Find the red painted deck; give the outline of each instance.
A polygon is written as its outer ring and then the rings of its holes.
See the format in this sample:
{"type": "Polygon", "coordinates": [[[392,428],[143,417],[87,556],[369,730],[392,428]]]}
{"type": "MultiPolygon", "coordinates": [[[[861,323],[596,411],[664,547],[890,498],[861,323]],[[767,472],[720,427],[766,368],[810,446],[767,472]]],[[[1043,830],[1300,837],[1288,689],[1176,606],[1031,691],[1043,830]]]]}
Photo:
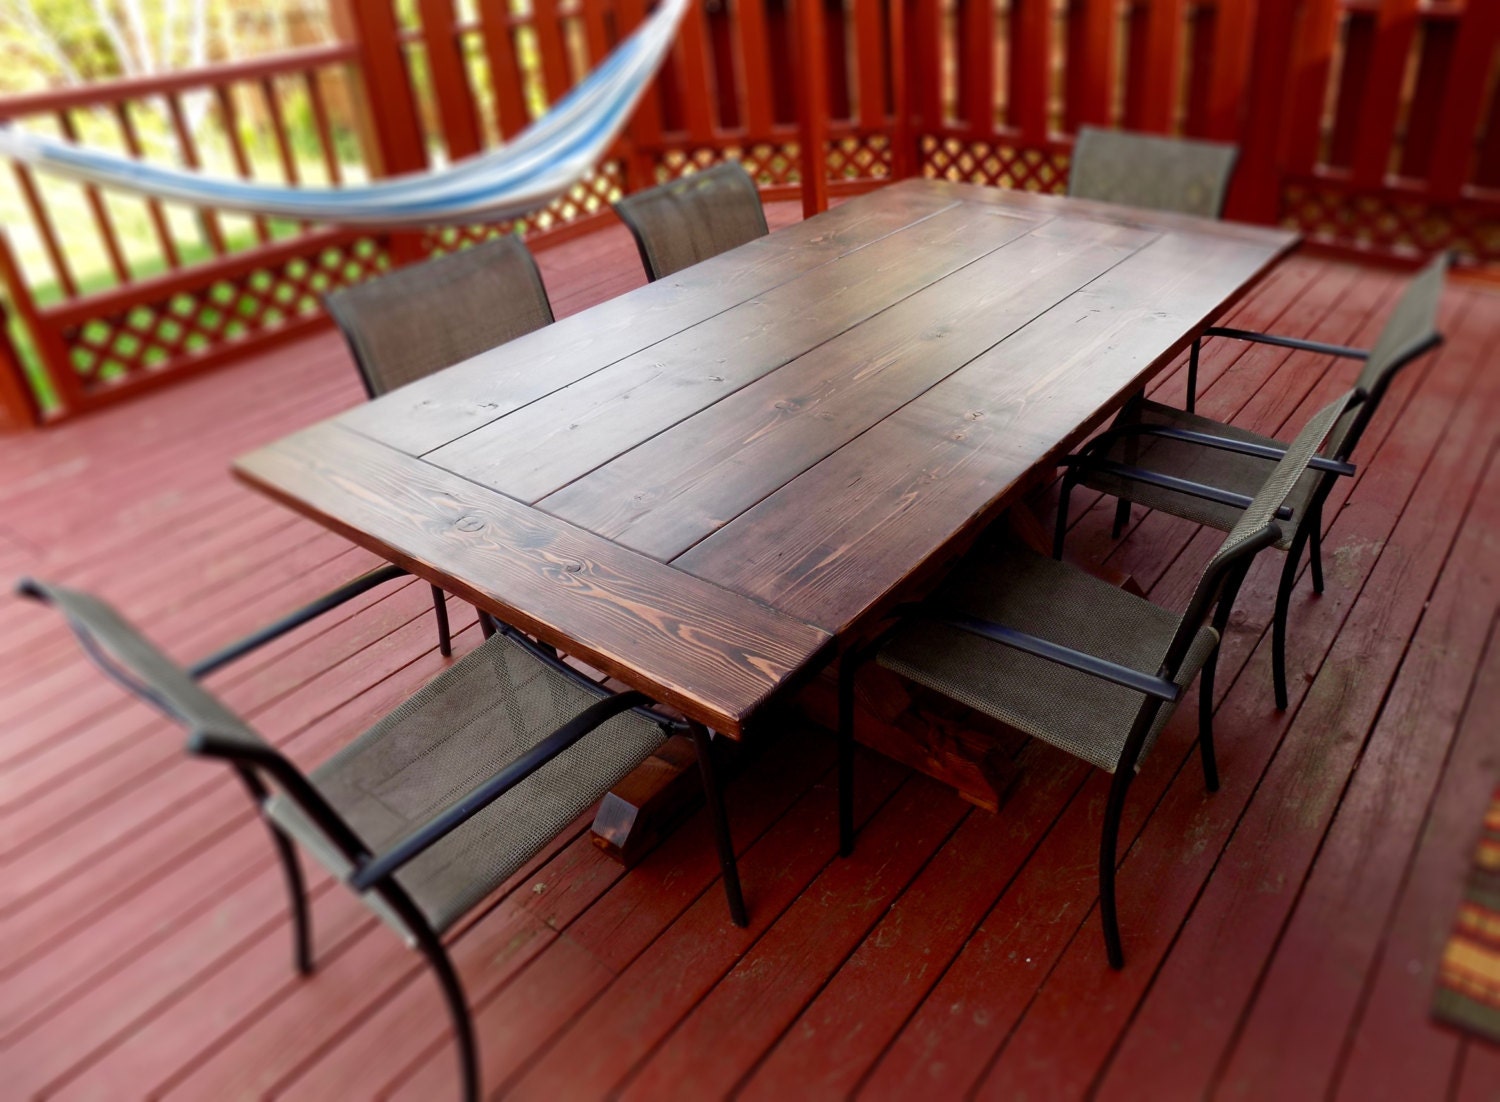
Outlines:
{"type": "MultiPolygon", "coordinates": [[[[831,738],[799,729],[766,748],[729,790],[753,927],[728,925],[706,829],[692,821],[628,876],[594,850],[581,822],[456,935],[455,957],[476,1012],[488,1088],[522,1098],[953,1097],[1496,1098],[1500,1053],[1429,1024],[1431,982],[1485,798],[1500,765],[1500,370],[1500,296],[1460,287],[1446,300],[1448,345],[1399,382],[1364,443],[1359,478],[1335,497],[1326,596],[1298,587],[1292,616],[1292,709],[1272,711],[1266,631],[1278,562],[1267,556],[1243,592],[1220,667],[1221,792],[1206,796],[1191,748],[1194,707],[1182,708],[1130,794],[1121,890],[1128,967],[1108,971],[1097,926],[1094,858],[1106,779],[1045,746],[1020,752],[1021,779],[999,816],[974,810],[926,779],[871,756],[861,761],[861,844],[852,860],[835,860],[831,738]]],[[[422,963],[326,876],[314,886],[318,973],[294,977],[281,881],[266,837],[226,770],[183,758],[178,734],[95,675],[51,614],[6,598],[0,605],[0,1079],[9,1098],[449,1098],[457,1090],[446,1015],[422,963]]],[[[231,457],[361,399],[353,367],[332,333],[58,429],[0,441],[0,575],[30,572],[102,592],[182,658],[197,655],[371,565],[371,557],[230,482],[231,457]]],[[[212,680],[216,688],[302,763],[316,762],[440,669],[424,585],[377,591],[212,680]]],[[[1242,305],[1233,322],[1344,343],[1370,341],[1401,282],[1386,271],[1294,258],[1242,305]]],[[[1201,407],[1256,429],[1286,433],[1348,381],[1346,364],[1219,343],[1205,357],[1201,407]]],[[[1142,515],[1121,544],[1108,539],[1109,508],[1081,500],[1070,550],[1133,574],[1159,602],[1180,603],[1218,538],[1172,518],[1142,515]]],[[[541,263],[559,313],[569,313],[641,280],[632,244],[618,229],[545,252],[541,263]]],[[[471,612],[454,602],[461,652],[477,637],[471,612]]]]}

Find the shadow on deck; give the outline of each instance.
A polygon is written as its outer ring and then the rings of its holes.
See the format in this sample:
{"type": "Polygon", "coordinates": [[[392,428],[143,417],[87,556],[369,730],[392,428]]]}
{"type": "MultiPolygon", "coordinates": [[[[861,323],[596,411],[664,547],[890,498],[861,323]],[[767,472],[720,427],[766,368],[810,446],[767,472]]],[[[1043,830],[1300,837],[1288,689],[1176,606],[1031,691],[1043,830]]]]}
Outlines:
{"type": "MultiPolygon", "coordinates": [[[[1195,1096],[1492,1097],[1500,1081],[1500,1054],[1429,1023],[1434,972],[1496,765],[1500,708],[1500,374],[1487,361],[1500,342],[1500,296],[1459,287],[1445,301],[1446,346],[1399,381],[1364,441],[1360,475],[1330,502],[1328,593],[1298,585],[1291,621],[1292,708],[1272,710],[1267,629],[1279,558],[1258,564],[1240,599],[1219,668],[1222,791],[1206,796],[1192,751],[1194,706],[1181,707],[1130,795],[1120,889],[1129,964],[1117,975],[1105,967],[1095,911],[1095,852],[1107,778],[1042,745],[1020,751],[1021,779],[999,816],[972,809],[937,784],[872,755],[860,760],[861,842],[852,860],[834,859],[833,740],[800,730],[767,747],[729,791],[753,926],[727,924],[708,833],[689,824],[628,875],[592,847],[582,819],[455,934],[455,959],[475,1009],[487,1087],[519,1097],[946,1097],[1195,1096]]],[[[457,1094],[447,1017],[422,962],[326,876],[313,885],[318,973],[294,977],[282,884],[265,835],[224,769],[184,758],[179,734],[96,676],[52,615],[8,598],[0,606],[0,812],[4,897],[0,902],[0,1070],[8,1097],[445,1098],[457,1094]]],[[[0,574],[34,573],[102,593],[185,660],[372,566],[373,557],[230,481],[233,456],[362,400],[353,366],[332,332],[53,431],[0,441],[0,574]]],[[[215,688],[305,765],[321,759],[440,670],[424,584],[379,589],[212,680],[215,688]]],[[[1384,271],[1304,258],[1285,262],[1231,317],[1230,323],[1342,343],[1369,343],[1401,283],[1384,271]]],[[[1200,405],[1210,415],[1283,436],[1347,383],[1348,364],[1220,342],[1204,358],[1200,405]]],[[[1108,538],[1112,508],[1076,493],[1072,555],[1132,574],[1159,603],[1180,604],[1220,536],[1141,510],[1123,541],[1108,538]]],[[[617,228],[548,251],[539,258],[559,315],[643,282],[629,236],[617,228]]],[[[472,609],[453,601],[459,654],[477,643],[472,609]]],[[[1157,393],[1180,399],[1182,373],[1172,372],[1157,393]]]]}

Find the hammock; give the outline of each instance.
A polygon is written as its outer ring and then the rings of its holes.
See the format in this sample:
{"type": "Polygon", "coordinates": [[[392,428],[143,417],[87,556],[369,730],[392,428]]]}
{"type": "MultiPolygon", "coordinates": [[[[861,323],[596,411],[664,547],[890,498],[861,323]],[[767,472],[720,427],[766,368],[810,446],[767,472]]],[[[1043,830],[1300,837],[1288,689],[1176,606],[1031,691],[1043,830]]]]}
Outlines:
{"type": "Polygon", "coordinates": [[[437,170],[344,187],[286,185],[213,177],[195,171],[165,167],[0,125],[0,155],[89,184],[111,186],[160,199],[265,216],[347,225],[418,226],[505,220],[533,212],[568,190],[604,156],[624,126],[671,45],[689,0],[663,0],[655,12],[590,74],[514,140],[503,147],[437,170]]]}

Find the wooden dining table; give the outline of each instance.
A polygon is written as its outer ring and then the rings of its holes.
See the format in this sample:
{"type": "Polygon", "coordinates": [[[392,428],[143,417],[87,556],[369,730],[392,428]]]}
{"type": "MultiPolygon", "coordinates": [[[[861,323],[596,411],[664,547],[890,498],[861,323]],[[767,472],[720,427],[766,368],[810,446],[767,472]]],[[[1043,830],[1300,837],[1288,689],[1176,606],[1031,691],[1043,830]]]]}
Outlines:
{"type": "Polygon", "coordinates": [[[934,180],[911,180],[881,189],[513,341],[244,456],[234,466],[239,478],[383,557],[723,734],[736,739],[910,589],[924,584],[1253,286],[1299,239],[1287,231],[934,180]]]}

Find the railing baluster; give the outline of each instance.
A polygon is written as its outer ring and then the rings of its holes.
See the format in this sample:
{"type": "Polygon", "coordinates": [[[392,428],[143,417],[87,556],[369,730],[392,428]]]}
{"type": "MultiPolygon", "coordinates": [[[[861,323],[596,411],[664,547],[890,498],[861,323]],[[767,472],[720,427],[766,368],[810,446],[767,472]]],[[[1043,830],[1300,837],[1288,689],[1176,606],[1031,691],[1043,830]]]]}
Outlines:
{"type": "Polygon", "coordinates": [[[774,117],[772,95],[773,67],[770,62],[764,0],[742,0],[738,9],[739,21],[739,37],[746,96],[744,119],[747,136],[751,141],[761,141],[770,138],[774,117]]]}
{"type": "Polygon", "coordinates": [[[1369,80],[1359,104],[1359,124],[1352,168],[1354,181],[1362,186],[1377,187],[1384,182],[1390,161],[1406,71],[1416,30],[1418,0],[1384,0],[1377,20],[1369,80]]]}
{"type": "Polygon", "coordinates": [[[508,0],[479,0],[482,38],[490,70],[491,84],[494,91],[496,119],[500,133],[507,139],[520,132],[529,122],[515,39],[511,31],[508,0]]]}
{"type": "MultiPolygon", "coordinates": [[[[883,0],[854,0],[856,38],[856,79],[858,122],[861,129],[872,131],[885,128],[889,117],[886,75],[889,70],[886,56],[883,20],[883,0]]],[[[893,0],[896,5],[902,0],[893,0]]]]}
{"type": "Polygon", "coordinates": [[[1023,142],[1044,144],[1048,138],[1051,79],[1051,0],[1013,0],[1009,30],[1009,67],[1008,126],[1020,131],[1023,142]]]}
{"type": "Polygon", "coordinates": [[[1110,123],[1117,70],[1115,44],[1119,24],[1115,0],[1073,0],[1069,12],[1067,42],[1065,127],[1072,134],[1082,125],[1105,126],[1110,123]]]}
{"type": "MultiPolygon", "coordinates": [[[[222,124],[227,136],[236,170],[242,179],[250,179],[252,175],[250,162],[238,126],[238,116],[229,87],[224,84],[216,84],[213,90],[220,112],[222,124]]],[[[263,243],[270,240],[269,229],[265,219],[257,215],[252,218],[257,239],[263,243]]]]}
{"type": "Polygon", "coordinates": [[[307,95],[326,169],[331,183],[337,185],[343,182],[342,169],[324,97],[321,90],[319,73],[315,70],[306,70],[301,75],[307,95]]]}
{"type": "MultiPolygon", "coordinates": [[[[146,202],[148,211],[163,257],[170,268],[177,269],[181,263],[177,248],[160,201],[150,197],[146,202]]],[[[128,101],[119,100],[113,104],[113,112],[120,128],[126,149],[133,158],[143,159],[143,149],[129,111],[128,101]]]]}
{"type": "Polygon", "coordinates": [[[993,135],[995,119],[994,86],[994,13],[993,0],[962,0],[959,29],[960,97],[963,118],[971,138],[986,139],[993,135]]]}
{"type": "Polygon", "coordinates": [[[474,97],[466,76],[463,58],[454,26],[454,11],[452,0],[420,0],[419,6],[422,23],[422,38],[425,45],[433,92],[436,97],[444,138],[450,159],[455,160],[472,156],[482,147],[474,105],[474,97]]]}
{"type": "MultiPolygon", "coordinates": [[[[84,184],[84,192],[112,270],[119,283],[131,282],[132,276],[119,242],[109,211],[98,188],[91,184],[84,184]]],[[[63,134],[69,141],[77,141],[79,136],[68,110],[60,110],[55,115],[63,134]]]]}
{"type": "Polygon", "coordinates": [[[12,166],[21,192],[51,263],[58,284],[66,298],[76,298],[79,292],[77,283],[65,253],[61,246],[48,208],[37,186],[30,168],[20,162],[13,162],[12,166]]]}
{"type": "Polygon", "coordinates": [[[1339,0],[1309,0],[1303,14],[1286,114],[1286,157],[1289,171],[1297,175],[1309,175],[1318,162],[1324,134],[1328,82],[1339,30],[1339,0]]]}
{"type": "MultiPolygon", "coordinates": [[[[1491,61],[1500,42],[1500,4],[1476,0],[1465,8],[1458,28],[1457,43],[1442,105],[1437,114],[1436,136],[1429,174],[1434,200],[1452,203],[1460,198],[1475,158],[1476,136],[1479,125],[1485,84],[1491,61]]],[[[1490,128],[1500,138],[1500,119],[1491,114],[1490,128]]]]}
{"type": "MultiPolygon", "coordinates": [[[[187,123],[178,92],[170,92],[165,98],[169,114],[184,164],[191,169],[201,169],[201,159],[190,128],[187,123]]],[[[217,256],[225,255],[227,248],[218,214],[212,208],[197,208],[201,226],[211,248],[217,256]]]]}

